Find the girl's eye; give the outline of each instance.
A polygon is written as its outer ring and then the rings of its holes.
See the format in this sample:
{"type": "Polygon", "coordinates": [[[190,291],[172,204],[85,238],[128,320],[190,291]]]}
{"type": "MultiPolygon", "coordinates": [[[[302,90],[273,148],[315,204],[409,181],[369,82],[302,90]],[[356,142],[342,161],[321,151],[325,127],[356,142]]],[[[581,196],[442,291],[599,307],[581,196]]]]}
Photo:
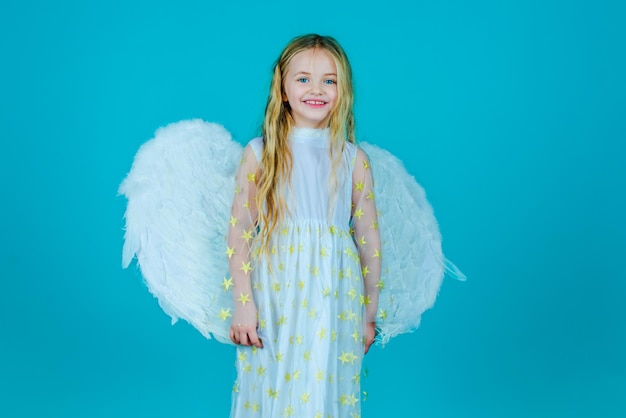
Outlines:
{"type": "Polygon", "coordinates": [[[303,77],[304,78],[301,78],[297,79],[298,82],[303,83],[307,83],[308,81],[308,79],[303,77]]]}
{"type": "Polygon", "coordinates": [[[329,80],[325,80],[324,83],[330,85],[336,84],[336,81],[331,79],[327,79],[329,80]]]}

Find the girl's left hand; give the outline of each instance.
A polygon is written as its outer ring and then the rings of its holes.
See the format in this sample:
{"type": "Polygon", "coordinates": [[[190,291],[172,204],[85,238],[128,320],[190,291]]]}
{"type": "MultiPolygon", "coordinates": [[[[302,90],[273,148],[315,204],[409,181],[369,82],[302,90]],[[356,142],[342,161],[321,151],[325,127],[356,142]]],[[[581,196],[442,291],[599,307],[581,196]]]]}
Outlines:
{"type": "Polygon", "coordinates": [[[365,335],[365,346],[364,353],[367,354],[371,345],[372,345],[375,339],[376,333],[376,323],[374,322],[367,322],[366,324],[365,335]]]}

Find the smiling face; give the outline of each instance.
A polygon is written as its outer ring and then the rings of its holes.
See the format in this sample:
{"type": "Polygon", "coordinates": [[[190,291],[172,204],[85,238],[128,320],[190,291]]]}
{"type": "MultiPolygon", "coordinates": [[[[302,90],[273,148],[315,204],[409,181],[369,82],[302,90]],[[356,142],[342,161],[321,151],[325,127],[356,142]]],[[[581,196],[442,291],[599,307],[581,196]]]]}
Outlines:
{"type": "Polygon", "coordinates": [[[283,79],[283,101],[288,102],[291,114],[297,127],[308,128],[324,128],[328,126],[329,119],[335,107],[338,98],[337,81],[337,71],[335,63],[331,54],[322,48],[304,50],[294,55],[289,64],[283,79]]]}

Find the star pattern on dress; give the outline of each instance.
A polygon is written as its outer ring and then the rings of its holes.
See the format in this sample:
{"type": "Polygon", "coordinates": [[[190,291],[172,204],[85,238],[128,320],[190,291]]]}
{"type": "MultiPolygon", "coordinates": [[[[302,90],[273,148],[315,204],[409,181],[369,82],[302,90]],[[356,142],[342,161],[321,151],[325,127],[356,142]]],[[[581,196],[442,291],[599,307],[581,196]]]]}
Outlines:
{"type": "Polygon", "coordinates": [[[229,291],[232,286],[233,288],[233,281],[232,277],[227,277],[229,278],[224,277],[223,279],[222,286],[223,287],[225,291],[229,291]]]}
{"type": "Polygon", "coordinates": [[[252,230],[244,230],[243,233],[242,238],[247,242],[245,243],[249,243],[249,241],[253,239],[253,235],[252,230]]]}
{"type": "Polygon", "coordinates": [[[237,300],[242,303],[243,306],[247,305],[245,304],[247,303],[252,302],[251,301],[249,293],[244,294],[242,292],[237,300]]]}
{"type": "Polygon", "coordinates": [[[279,395],[278,391],[270,387],[267,391],[268,396],[273,399],[278,399],[278,395],[279,395]]]}
{"type": "Polygon", "coordinates": [[[341,361],[342,365],[348,363],[353,364],[356,359],[358,358],[354,353],[350,352],[342,352],[342,355],[337,358],[341,361]]]}
{"type": "Polygon", "coordinates": [[[251,266],[251,262],[249,261],[247,262],[242,262],[242,266],[240,269],[245,272],[244,273],[248,274],[249,272],[253,270],[253,269],[251,266]]]}
{"type": "MultiPolygon", "coordinates": [[[[271,240],[265,249],[255,241],[261,230],[255,222],[257,203],[253,194],[260,174],[252,153],[248,152],[248,165],[238,173],[235,197],[229,222],[229,239],[226,249],[232,276],[218,283],[224,291],[235,291],[235,312],[226,305],[218,315],[223,322],[232,317],[243,304],[248,310],[248,302],[257,307],[258,333],[266,348],[241,347],[248,357],[237,362],[239,394],[234,394],[236,417],[260,417],[271,413],[275,418],[309,416],[319,418],[360,417],[360,374],[364,334],[361,328],[367,314],[379,319],[378,306],[367,308],[372,297],[367,293],[384,289],[379,267],[381,258],[379,242],[375,237],[378,227],[372,182],[369,174],[362,171],[370,169],[368,160],[360,153],[351,169],[355,173],[347,189],[343,189],[349,203],[341,204],[345,209],[346,225],[320,222],[296,222],[290,213],[284,222],[276,224],[271,240]],[[328,368],[318,361],[323,356],[328,368]],[[330,316],[325,306],[333,306],[330,316]]],[[[287,197],[288,210],[292,205],[287,197]]]]}
{"type": "Polygon", "coordinates": [[[230,308],[225,308],[227,309],[221,309],[219,315],[218,313],[218,317],[223,321],[225,321],[230,317],[233,315],[230,312],[230,308]]]}

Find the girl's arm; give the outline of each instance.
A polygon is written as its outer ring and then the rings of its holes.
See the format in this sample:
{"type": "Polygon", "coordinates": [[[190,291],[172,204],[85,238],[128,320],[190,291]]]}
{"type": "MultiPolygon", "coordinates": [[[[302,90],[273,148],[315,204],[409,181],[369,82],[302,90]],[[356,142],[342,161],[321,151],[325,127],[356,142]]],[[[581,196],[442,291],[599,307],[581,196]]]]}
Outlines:
{"type": "Polygon", "coordinates": [[[381,272],[381,243],[374,196],[374,188],[373,179],[368,158],[362,150],[358,148],[353,172],[352,213],[352,219],[354,231],[354,237],[359,253],[365,292],[362,301],[365,306],[365,310],[367,325],[366,329],[365,352],[367,352],[375,337],[376,318],[381,272]]]}
{"type": "Polygon", "coordinates": [[[237,175],[235,192],[229,224],[228,241],[226,253],[229,259],[229,266],[231,277],[231,281],[226,280],[226,287],[232,286],[232,292],[234,303],[234,310],[231,321],[230,338],[235,344],[252,345],[262,348],[262,344],[257,334],[257,310],[253,297],[250,277],[253,267],[251,263],[250,251],[255,232],[255,226],[258,213],[255,200],[256,190],[256,179],[258,175],[259,165],[251,147],[249,144],[244,150],[242,159],[237,175]]]}

